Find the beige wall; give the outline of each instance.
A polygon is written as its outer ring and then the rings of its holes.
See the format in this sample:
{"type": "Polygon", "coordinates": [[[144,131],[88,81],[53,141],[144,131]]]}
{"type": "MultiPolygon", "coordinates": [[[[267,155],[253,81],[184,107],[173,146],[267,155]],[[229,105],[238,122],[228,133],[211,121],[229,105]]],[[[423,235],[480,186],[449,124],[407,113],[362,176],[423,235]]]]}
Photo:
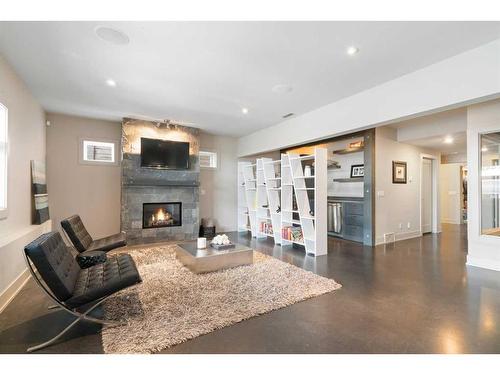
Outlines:
{"type": "Polygon", "coordinates": [[[216,151],[218,154],[218,168],[213,170],[202,168],[200,170],[200,218],[205,218],[210,217],[216,219],[217,232],[233,231],[237,230],[237,142],[236,138],[201,133],[200,142],[200,150],[211,151],[216,151]]]}
{"type": "Polygon", "coordinates": [[[439,164],[440,157],[439,153],[396,141],[396,130],[389,127],[376,128],[375,165],[375,188],[376,192],[375,211],[375,236],[377,244],[384,242],[384,233],[394,233],[397,240],[420,236],[420,178],[421,164],[420,159],[422,154],[431,154],[436,157],[439,164]],[[407,161],[408,184],[392,184],[392,161],[407,161]]]}
{"type": "MultiPolygon", "coordinates": [[[[45,161],[45,115],[43,110],[13,69],[1,55],[0,57],[0,102],[8,108],[9,116],[8,130],[9,144],[8,183],[8,217],[0,221],[0,295],[25,270],[25,266],[22,255],[22,246],[7,246],[18,238],[28,238],[30,233],[38,233],[38,226],[32,226],[32,204],[30,160],[45,161]]],[[[49,190],[49,204],[51,195],[49,190]]]]}
{"type": "Polygon", "coordinates": [[[120,231],[121,179],[121,170],[119,165],[85,165],[79,163],[79,141],[82,137],[110,139],[120,143],[121,135],[121,126],[120,122],[113,122],[51,113],[46,115],[51,124],[47,129],[47,178],[50,200],[50,212],[55,228],[60,229],[60,221],[73,214],[79,214],[89,232],[95,239],[116,233],[120,231]]]}

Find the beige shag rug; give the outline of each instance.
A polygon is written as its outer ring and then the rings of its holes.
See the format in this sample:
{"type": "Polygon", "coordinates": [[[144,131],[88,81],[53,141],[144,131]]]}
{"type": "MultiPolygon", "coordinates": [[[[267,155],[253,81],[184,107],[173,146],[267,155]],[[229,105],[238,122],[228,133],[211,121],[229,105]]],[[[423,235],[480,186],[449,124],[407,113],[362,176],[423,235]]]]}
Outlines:
{"type": "Polygon", "coordinates": [[[246,319],[333,291],[342,286],[333,280],[322,277],[272,257],[254,251],[254,264],[206,274],[193,274],[176,259],[174,245],[135,250],[130,252],[138,267],[143,283],[123,291],[106,301],[104,305],[105,317],[109,319],[126,321],[126,324],[114,327],[104,327],[102,334],[102,340],[105,353],[153,353],[215,330],[226,327],[246,319]]]}

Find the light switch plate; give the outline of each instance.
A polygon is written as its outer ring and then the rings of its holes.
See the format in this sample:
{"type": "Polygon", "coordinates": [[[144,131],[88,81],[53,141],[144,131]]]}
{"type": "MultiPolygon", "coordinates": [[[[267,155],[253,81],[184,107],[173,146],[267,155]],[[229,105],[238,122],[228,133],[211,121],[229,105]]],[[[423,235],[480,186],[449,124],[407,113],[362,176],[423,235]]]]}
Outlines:
{"type": "Polygon", "coordinates": [[[385,195],[385,191],[377,191],[377,196],[380,197],[384,197],[385,195]]]}

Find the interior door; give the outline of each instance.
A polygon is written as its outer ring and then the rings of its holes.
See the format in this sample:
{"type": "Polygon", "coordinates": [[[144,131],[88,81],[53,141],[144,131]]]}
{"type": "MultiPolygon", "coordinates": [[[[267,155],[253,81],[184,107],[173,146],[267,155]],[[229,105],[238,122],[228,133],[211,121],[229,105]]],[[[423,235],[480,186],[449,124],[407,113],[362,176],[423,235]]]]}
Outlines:
{"type": "Polygon", "coordinates": [[[423,158],[422,163],[422,176],[421,187],[422,191],[421,198],[421,229],[422,233],[427,233],[432,232],[432,203],[433,199],[432,192],[432,160],[423,158]]]}

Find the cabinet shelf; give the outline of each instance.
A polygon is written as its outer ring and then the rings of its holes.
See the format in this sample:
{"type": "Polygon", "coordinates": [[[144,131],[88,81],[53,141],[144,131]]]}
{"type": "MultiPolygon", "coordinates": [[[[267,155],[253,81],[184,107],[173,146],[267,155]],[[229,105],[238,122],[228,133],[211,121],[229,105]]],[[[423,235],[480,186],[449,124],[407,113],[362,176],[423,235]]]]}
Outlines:
{"type": "Polygon", "coordinates": [[[344,183],[355,182],[362,182],[364,181],[364,177],[354,177],[352,178],[341,178],[333,179],[334,182],[344,183]]]}
{"type": "Polygon", "coordinates": [[[345,149],[339,150],[335,150],[331,153],[338,155],[348,154],[353,153],[360,152],[364,151],[364,147],[358,147],[360,148],[345,149]]]}

